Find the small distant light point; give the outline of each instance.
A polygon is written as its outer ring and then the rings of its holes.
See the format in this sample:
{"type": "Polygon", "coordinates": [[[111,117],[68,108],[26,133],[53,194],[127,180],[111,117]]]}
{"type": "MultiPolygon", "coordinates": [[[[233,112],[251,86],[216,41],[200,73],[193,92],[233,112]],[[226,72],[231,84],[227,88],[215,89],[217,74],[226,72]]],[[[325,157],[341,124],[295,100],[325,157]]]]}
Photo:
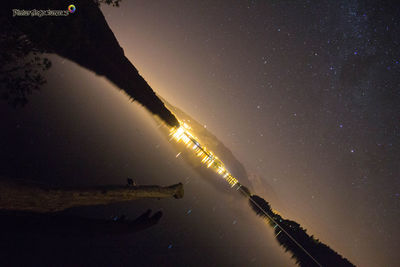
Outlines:
{"type": "Polygon", "coordinates": [[[340,124],[339,127],[342,128],[343,128],[343,124],[340,124]]]}
{"type": "Polygon", "coordinates": [[[357,55],[359,53],[356,51],[354,51],[354,55],[357,55]]]}
{"type": "Polygon", "coordinates": [[[353,149],[351,149],[350,152],[353,153],[356,151],[353,149]]]}
{"type": "Polygon", "coordinates": [[[168,249],[170,249],[174,246],[171,244],[170,244],[168,245],[168,249]]]}

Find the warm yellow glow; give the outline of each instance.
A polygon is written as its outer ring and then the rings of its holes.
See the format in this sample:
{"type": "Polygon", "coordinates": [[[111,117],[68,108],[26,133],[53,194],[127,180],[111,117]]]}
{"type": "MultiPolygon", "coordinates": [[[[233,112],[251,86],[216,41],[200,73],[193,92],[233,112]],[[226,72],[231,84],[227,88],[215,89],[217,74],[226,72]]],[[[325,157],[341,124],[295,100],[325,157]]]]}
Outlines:
{"type": "Polygon", "coordinates": [[[215,160],[213,160],[209,161],[209,164],[207,166],[208,169],[212,164],[214,161],[215,160]]]}
{"type": "MultiPolygon", "coordinates": [[[[196,153],[197,156],[202,157],[201,163],[206,164],[207,168],[211,167],[229,183],[232,187],[239,183],[237,179],[232,176],[229,172],[224,166],[224,165],[212,152],[207,150],[206,147],[202,147],[198,139],[191,133],[190,134],[191,127],[185,123],[180,122],[181,127],[177,128],[170,128],[170,135],[172,135],[171,139],[175,139],[178,142],[182,141],[186,146],[188,148],[192,147],[192,148],[196,153]]],[[[179,153],[177,157],[181,154],[179,153]]]]}

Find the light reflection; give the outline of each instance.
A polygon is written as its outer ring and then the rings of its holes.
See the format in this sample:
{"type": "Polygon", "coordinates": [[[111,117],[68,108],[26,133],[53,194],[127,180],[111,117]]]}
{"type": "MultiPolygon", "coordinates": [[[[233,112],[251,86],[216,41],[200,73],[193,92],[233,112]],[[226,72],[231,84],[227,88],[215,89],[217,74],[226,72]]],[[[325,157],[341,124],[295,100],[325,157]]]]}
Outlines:
{"type": "Polygon", "coordinates": [[[226,181],[233,187],[236,185],[240,185],[237,179],[233,177],[225,167],[221,160],[218,159],[212,152],[207,150],[206,148],[201,145],[199,141],[190,131],[191,130],[190,126],[185,123],[180,122],[181,127],[174,127],[170,129],[170,134],[175,141],[179,143],[179,142],[183,142],[187,148],[191,148],[192,151],[194,151],[195,155],[202,158],[201,163],[214,170],[226,181]]]}

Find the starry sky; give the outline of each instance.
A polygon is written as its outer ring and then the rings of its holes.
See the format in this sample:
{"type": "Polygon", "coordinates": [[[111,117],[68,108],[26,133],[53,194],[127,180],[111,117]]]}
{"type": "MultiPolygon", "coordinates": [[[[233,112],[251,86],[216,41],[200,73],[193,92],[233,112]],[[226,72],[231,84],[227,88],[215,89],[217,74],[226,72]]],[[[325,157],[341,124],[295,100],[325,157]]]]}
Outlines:
{"type": "Polygon", "coordinates": [[[278,210],[284,211],[284,216],[294,219],[319,238],[359,266],[394,266],[399,260],[400,195],[399,145],[400,127],[400,97],[399,6],[393,1],[241,1],[234,3],[227,1],[123,1],[120,8],[102,7],[105,16],[126,54],[157,93],[201,122],[231,149],[251,173],[258,175],[278,193],[281,203],[270,203],[278,210]]]}
{"type": "MultiPolygon", "coordinates": [[[[284,217],[298,222],[313,235],[358,266],[396,266],[400,260],[400,137],[400,33],[400,7],[392,1],[365,0],[311,1],[143,1],[123,0],[120,7],[101,6],[103,13],[126,55],[158,94],[199,121],[222,141],[244,165],[249,173],[259,176],[273,190],[279,201],[270,201],[268,195],[261,195],[284,217]]],[[[265,223],[250,212],[245,204],[233,210],[230,196],[220,195],[189,167],[175,158],[176,154],[147,111],[131,102],[109,82],[67,60],[51,55],[53,66],[47,74],[47,83],[39,93],[31,96],[28,106],[17,111],[0,101],[0,112],[3,129],[0,133],[0,175],[30,179],[41,179],[58,184],[104,184],[124,182],[127,176],[133,176],[141,184],[151,183],[165,185],[182,181],[185,185],[185,201],[139,201],[137,205],[127,205],[85,209],[79,214],[108,217],[123,212],[133,219],[146,208],[163,209],[164,215],[159,226],[134,236],[67,244],[64,251],[74,251],[78,254],[90,247],[95,247],[88,255],[99,262],[128,264],[131,257],[152,257],[151,249],[169,260],[179,259],[188,265],[195,259],[207,265],[274,266],[288,266],[294,263],[275,242],[272,232],[265,231],[265,223]]],[[[38,249],[31,254],[46,257],[38,249]]]]}
{"type": "Polygon", "coordinates": [[[274,238],[273,229],[251,211],[247,202],[235,191],[226,186],[223,194],[213,183],[218,177],[213,171],[209,171],[209,177],[200,174],[181,157],[176,157],[177,151],[168,140],[168,127],[161,131],[161,124],[141,105],[131,102],[127,96],[108,81],[72,62],[54,55],[48,55],[53,64],[46,74],[47,82],[39,92],[30,96],[28,105],[23,108],[15,109],[4,101],[0,102],[1,125],[0,138],[0,177],[15,178],[57,186],[116,185],[126,184],[126,178],[131,177],[138,185],[171,185],[180,182],[184,184],[184,199],[146,199],[104,206],[84,207],[65,211],[64,216],[107,219],[123,214],[132,221],[149,208],[154,212],[162,211],[163,215],[158,224],[144,231],[119,235],[105,235],[94,238],[67,236],[58,237],[43,234],[19,233],[7,240],[6,235],[0,235],[0,244],[8,244],[0,250],[0,264],[9,265],[11,259],[14,263],[27,264],[52,265],[58,263],[64,266],[88,265],[105,266],[128,266],[134,264],[142,266],[192,266],[196,264],[202,266],[295,266],[294,260],[278,244],[274,238]],[[20,258],[21,248],[24,252],[20,258]]]}

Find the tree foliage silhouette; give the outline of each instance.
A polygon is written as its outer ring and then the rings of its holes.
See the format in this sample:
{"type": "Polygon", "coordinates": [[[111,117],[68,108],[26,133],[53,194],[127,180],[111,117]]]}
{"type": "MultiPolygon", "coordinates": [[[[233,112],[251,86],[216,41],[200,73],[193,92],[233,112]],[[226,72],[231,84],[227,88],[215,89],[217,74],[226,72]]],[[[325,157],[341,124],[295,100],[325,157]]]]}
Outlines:
{"type": "Polygon", "coordinates": [[[250,205],[257,215],[267,219],[269,223],[274,229],[277,240],[281,246],[285,248],[285,251],[290,251],[297,264],[301,266],[316,266],[315,261],[300,248],[282,229],[284,229],[291,236],[323,266],[333,266],[337,267],[342,266],[354,266],[350,261],[340,255],[328,246],[313,237],[308,235],[306,229],[302,228],[297,222],[285,219],[271,209],[269,203],[262,198],[256,195],[251,195],[250,205]]]}
{"type": "Polygon", "coordinates": [[[46,80],[42,73],[51,67],[51,61],[47,58],[43,56],[43,52],[30,41],[27,36],[10,25],[10,21],[5,20],[1,20],[2,30],[0,33],[0,93],[1,97],[15,107],[20,106],[24,106],[28,101],[28,96],[34,92],[39,90],[42,85],[46,83],[46,80]]]}
{"type": "Polygon", "coordinates": [[[94,0],[94,2],[98,5],[104,4],[109,5],[116,7],[119,7],[120,3],[123,0],[94,0]]]}
{"type": "MultiPolygon", "coordinates": [[[[38,54],[43,52],[57,55],[74,62],[83,67],[92,71],[97,74],[106,78],[115,85],[119,90],[123,90],[132,101],[136,101],[149,110],[152,114],[160,117],[168,126],[179,127],[179,120],[168,110],[152,88],[126,56],[123,49],[109,26],[99,6],[103,4],[118,6],[121,1],[97,0],[80,0],[79,5],[79,11],[70,16],[58,17],[44,16],[40,18],[24,17],[13,17],[9,11],[16,8],[32,9],[39,8],[60,9],[65,8],[65,0],[38,0],[34,2],[26,0],[16,0],[12,2],[6,2],[4,8],[0,10],[3,20],[8,20],[9,26],[22,33],[27,45],[26,50],[35,49],[38,54]],[[65,34],[71,32],[75,34],[65,34]]],[[[30,72],[32,77],[27,80],[34,84],[28,88],[22,81],[27,79],[19,74],[17,79],[10,79],[6,72],[12,69],[5,69],[2,76],[7,88],[11,88],[18,102],[26,103],[26,95],[38,88],[46,81],[34,71],[30,72]]],[[[10,89],[3,94],[3,98],[10,98],[10,89]]],[[[6,40],[10,37],[6,32],[4,46],[10,48],[6,40]]],[[[41,63],[39,59],[36,63],[40,62],[40,67],[49,65],[47,61],[41,63]]],[[[27,66],[37,66],[34,61],[27,66]]],[[[8,57],[4,55],[4,61],[8,57]]]]}
{"type": "MultiPolygon", "coordinates": [[[[5,100],[14,107],[25,106],[28,102],[28,97],[35,91],[39,91],[42,86],[46,83],[44,72],[51,68],[52,62],[44,55],[44,51],[40,49],[38,45],[33,42],[22,32],[12,25],[11,21],[3,18],[0,21],[2,28],[0,35],[0,97],[5,100]]],[[[102,4],[119,7],[121,0],[92,0],[99,6],[102,4]]]]}

